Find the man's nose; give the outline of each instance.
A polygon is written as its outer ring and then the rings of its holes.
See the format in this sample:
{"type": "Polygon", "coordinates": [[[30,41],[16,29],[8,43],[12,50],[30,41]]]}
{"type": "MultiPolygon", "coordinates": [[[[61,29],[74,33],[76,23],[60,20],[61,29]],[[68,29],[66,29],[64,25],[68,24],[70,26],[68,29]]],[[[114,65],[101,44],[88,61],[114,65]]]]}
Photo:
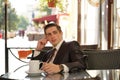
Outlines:
{"type": "Polygon", "coordinates": [[[51,36],[52,38],[56,35],[52,33],[51,36]]]}

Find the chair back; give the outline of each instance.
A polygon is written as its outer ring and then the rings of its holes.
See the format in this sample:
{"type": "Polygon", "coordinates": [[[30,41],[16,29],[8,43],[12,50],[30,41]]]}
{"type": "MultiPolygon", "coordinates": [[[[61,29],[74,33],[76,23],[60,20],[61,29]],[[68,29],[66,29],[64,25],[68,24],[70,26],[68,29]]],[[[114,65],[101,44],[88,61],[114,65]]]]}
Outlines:
{"type": "Polygon", "coordinates": [[[98,44],[93,44],[91,45],[80,45],[80,49],[83,50],[94,50],[98,49],[98,44]]]}
{"type": "Polygon", "coordinates": [[[120,69],[120,49],[115,49],[113,50],[93,50],[83,51],[87,56],[86,65],[87,63],[87,69],[120,69]]]}

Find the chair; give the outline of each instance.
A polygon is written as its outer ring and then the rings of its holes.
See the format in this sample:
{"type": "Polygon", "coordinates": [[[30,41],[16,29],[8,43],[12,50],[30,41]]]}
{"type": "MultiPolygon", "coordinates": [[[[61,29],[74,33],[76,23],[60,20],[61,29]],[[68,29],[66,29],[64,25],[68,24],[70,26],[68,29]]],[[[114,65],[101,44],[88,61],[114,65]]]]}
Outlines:
{"type": "Polygon", "coordinates": [[[97,44],[94,44],[90,45],[80,45],[80,49],[83,50],[94,50],[98,49],[98,45],[97,44]]]}
{"type": "Polygon", "coordinates": [[[87,56],[86,65],[87,63],[87,69],[120,69],[120,49],[116,49],[112,50],[87,50],[82,52],[85,53],[87,56]]]}

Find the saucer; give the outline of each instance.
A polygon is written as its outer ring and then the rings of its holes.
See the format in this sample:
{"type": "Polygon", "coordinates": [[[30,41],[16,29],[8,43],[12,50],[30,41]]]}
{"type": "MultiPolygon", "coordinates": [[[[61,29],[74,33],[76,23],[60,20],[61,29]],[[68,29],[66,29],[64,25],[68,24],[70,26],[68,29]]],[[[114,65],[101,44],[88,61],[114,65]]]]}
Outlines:
{"type": "Polygon", "coordinates": [[[29,75],[28,76],[32,77],[37,76],[39,76],[43,73],[45,72],[41,70],[42,71],[36,72],[31,72],[27,71],[25,72],[29,75]]]}

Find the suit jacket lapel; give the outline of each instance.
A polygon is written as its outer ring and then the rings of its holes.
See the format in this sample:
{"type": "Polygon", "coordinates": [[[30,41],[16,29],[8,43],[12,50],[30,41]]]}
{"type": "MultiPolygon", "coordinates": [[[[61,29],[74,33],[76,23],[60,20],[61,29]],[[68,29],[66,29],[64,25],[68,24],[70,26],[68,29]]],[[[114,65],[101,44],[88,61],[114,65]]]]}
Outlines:
{"type": "Polygon", "coordinates": [[[66,42],[64,41],[59,49],[53,62],[54,63],[60,63],[61,61],[61,56],[65,56],[64,55],[66,52],[67,47],[66,46],[66,42]]]}

